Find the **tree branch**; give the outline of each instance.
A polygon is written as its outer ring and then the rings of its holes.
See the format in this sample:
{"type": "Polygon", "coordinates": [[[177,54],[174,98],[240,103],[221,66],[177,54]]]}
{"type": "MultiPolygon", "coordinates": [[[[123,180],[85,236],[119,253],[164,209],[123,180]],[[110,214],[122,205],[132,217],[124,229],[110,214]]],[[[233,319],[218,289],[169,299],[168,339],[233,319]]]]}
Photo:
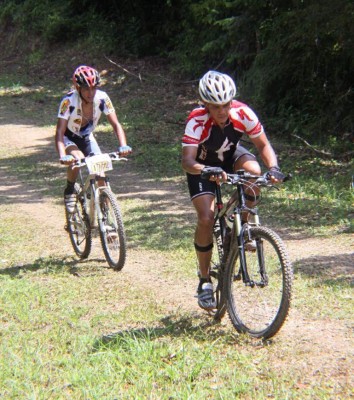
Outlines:
{"type": "Polygon", "coordinates": [[[133,76],[137,78],[142,82],[142,78],[139,72],[139,75],[137,75],[131,72],[125,68],[113,61],[106,56],[104,57],[110,62],[116,66],[121,69],[128,74],[133,76]]]}
{"type": "Polygon", "coordinates": [[[326,152],[325,151],[316,149],[316,148],[306,141],[306,140],[295,134],[292,134],[290,135],[296,138],[302,142],[313,151],[316,153],[326,157],[334,157],[332,153],[326,152]]]}

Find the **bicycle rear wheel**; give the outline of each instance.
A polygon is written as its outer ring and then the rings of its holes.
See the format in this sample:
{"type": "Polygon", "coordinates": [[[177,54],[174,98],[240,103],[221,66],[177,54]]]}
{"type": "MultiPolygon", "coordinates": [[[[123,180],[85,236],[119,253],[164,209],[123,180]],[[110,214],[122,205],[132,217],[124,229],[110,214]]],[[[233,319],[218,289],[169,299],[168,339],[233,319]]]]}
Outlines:
{"type": "Polygon", "coordinates": [[[66,218],[67,226],[66,228],[69,234],[70,240],[76,255],[82,259],[84,259],[88,257],[90,253],[92,244],[92,238],[90,225],[89,220],[84,208],[83,199],[79,197],[77,203],[75,207],[75,212],[71,214],[66,211],[66,218]]]}
{"type": "Polygon", "coordinates": [[[236,242],[232,247],[225,271],[224,283],[225,293],[227,300],[228,313],[232,323],[238,332],[248,334],[253,337],[267,339],[275,335],[284,323],[289,312],[291,297],[293,274],[291,265],[284,244],[278,235],[270,229],[263,227],[251,227],[248,234],[245,230],[244,241],[251,239],[256,241],[256,248],[255,252],[245,251],[245,258],[250,281],[245,283],[241,270],[239,252],[236,242]]]}
{"type": "Polygon", "coordinates": [[[103,188],[100,193],[99,203],[103,217],[102,224],[99,229],[101,242],[104,254],[109,266],[118,271],[122,269],[125,263],[126,257],[126,239],[122,217],[118,203],[112,192],[109,188],[103,188]]]}

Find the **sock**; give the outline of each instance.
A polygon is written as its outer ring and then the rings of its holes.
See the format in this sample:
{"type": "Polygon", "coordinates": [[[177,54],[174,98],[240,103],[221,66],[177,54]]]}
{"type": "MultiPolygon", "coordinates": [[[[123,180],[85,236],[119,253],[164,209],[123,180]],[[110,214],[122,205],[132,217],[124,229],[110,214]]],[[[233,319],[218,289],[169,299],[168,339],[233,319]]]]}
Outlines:
{"type": "Polygon", "coordinates": [[[205,283],[210,283],[211,281],[211,279],[209,278],[200,278],[199,284],[198,286],[198,290],[199,292],[202,288],[202,285],[205,283]]]}

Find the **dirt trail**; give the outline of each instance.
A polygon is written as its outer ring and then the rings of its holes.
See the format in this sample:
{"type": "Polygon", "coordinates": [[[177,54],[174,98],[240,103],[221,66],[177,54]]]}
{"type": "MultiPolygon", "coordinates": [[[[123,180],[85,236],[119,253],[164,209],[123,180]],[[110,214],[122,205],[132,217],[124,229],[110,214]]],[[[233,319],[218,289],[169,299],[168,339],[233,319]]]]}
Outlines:
{"type": "MultiPolygon", "coordinates": [[[[45,240],[46,232],[51,232],[51,240],[47,241],[48,245],[45,253],[38,254],[38,258],[63,255],[74,255],[69,239],[64,230],[64,209],[60,199],[43,196],[40,191],[29,183],[20,179],[4,166],[0,166],[0,202],[9,203],[16,200],[17,205],[16,212],[26,216],[30,216],[38,221],[41,228],[40,232],[33,233],[40,239],[45,240]]],[[[5,148],[12,154],[23,156],[35,155],[37,162],[52,160],[55,164],[57,157],[54,149],[53,134],[52,129],[23,125],[10,125],[0,125],[0,148],[5,148]],[[36,154],[41,145],[50,151],[36,154]]],[[[159,265],[165,265],[165,261],[162,255],[154,252],[129,247],[128,252],[127,263],[120,274],[132,284],[145,285],[149,291],[156,291],[156,295],[161,296],[161,288],[169,286],[167,280],[163,274],[159,274],[159,265]],[[156,275],[151,279],[152,270],[156,270],[156,275]]],[[[128,167],[123,167],[123,171],[119,177],[119,185],[114,184],[115,178],[111,177],[112,186],[127,189],[119,196],[147,199],[152,196],[168,197],[176,213],[180,212],[181,201],[187,202],[186,197],[181,193],[172,193],[170,188],[155,182],[142,183],[137,174],[130,171],[128,167]]],[[[191,310],[198,309],[194,298],[195,282],[191,285],[187,282],[181,282],[179,289],[180,294],[186,301],[182,304],[178,304],[178,308],[191,310]]],[[[98,238],[94,238],[93,248],[89,259],[102,260],[102,266],[105,262],[98,238]]],[[[166,293],[166,299],[161,301],[172,311],[176,308],[175,300],[176,296],[169,289],[166,293]]],[[[106,273],[110,279],[117,277],[117,273],[107,269],[106,273]]],[[[61,167],[57,164],[58,174],[61,167]]]]}
{"type": "MultiPolygon", "coordinates": [[[[305,318],[296,310],[292,310],[289,320],[279,335],[289,342],[289,346],[300,349],[304,356],[304,367],[312,377],[319,372],[336,376],[344,383],[352,380],[352,358],[353,340],[348,323],[321,319],[315,321],[305,318]]],[[[40,240],[45,238],[46,232],[51,232],[52,238],[46,250],[46,254],[38,254],[38,257],[57,256],[65,254],[73,254],[68,238],[62,228],[64,219],[62,203],[57,199],[45,197],[30,182],[26,182],[15,176],[8,168],[0,164],[0,203],[10,203],[16,199],[18,213],[35,216],[40,223],[41,229],[33,233],[40,240]]],[[[174,311],[178,308],[193,313],[202,313],[197,307],[194,295],[196,279],[180,281],[175,293],[173,278],[160,273],[159,266],[165,266],[165,260],[161,254],[134,248],[129,248],[127,264],[119,275],[108,268],[105,272],[106,280],[123,279],[132,284],[147,289],[161,299],[167,310],[174,311]]],[[[317,269],[327,271],[328,275],[339,276],[353,271],[353,250],[350,235],[341,235],[334,240],[330,238],[303,238],[286,235],[286,241],[292,260],[299,271],[310,274],[315,274],[317,269]]],[[[39,148],[45,146],[49,153],[38,153],[38,160],[52,159],[54,163],[57,158],[54,148],[52,129],[23,125],[8,125],[0,125],[0,148],[21,156],[35,155],[39,148]]],[[[147,202],[152,194],[164,196],[165,201],[169,202],[169,207],[179,213],[181,209],[193,211],[185,193],[178,192],[167,183],[137,183],[135,172],[127,168],[119,183],[125,188],[124,196],[139,196],[147,202]]],[[[102,252],[97,241],[94,246],[92,257],[103,260],[102,252]]],[[[282,365],[281,356],[277,362],[282,365]]]]}

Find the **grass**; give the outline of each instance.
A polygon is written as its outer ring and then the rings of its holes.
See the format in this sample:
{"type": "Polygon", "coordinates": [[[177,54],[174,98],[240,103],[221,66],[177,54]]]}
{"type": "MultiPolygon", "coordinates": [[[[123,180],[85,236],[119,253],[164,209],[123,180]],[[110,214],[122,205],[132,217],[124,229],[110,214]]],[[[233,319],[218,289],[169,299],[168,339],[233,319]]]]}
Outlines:
{"type": "MultiPolygon", "coordinates": [[[[89,304],[82,304],[93,292],[89,282],[78,292],[77,284],[62,277],[54,278],[44,286],[41,282],[32,282],[24,279],[7,282],[6,289],[0,292],[1,305],[6,298],[6,307],[2,309],[2,335],[7,337],[0,347],[2,355],[0,381],[3,388],[1,394],[6,398],[92,398],[96,399],[125,398],[200,398],[213,394],[213,398],[232,398],[244,395],[248,398],[264,398],[270,395],[275,398],[285,398],[289,386],[295,386],[300,373],[292,374],[288,370],[280,379],[270,371],[267,356],[262,351],[242,350],[243,339],[234,338],[232,332],[222,334],[212,327],[193,325],[193,319],[177,315],[165,320],[157,327],[146,327],[149,322],[144,313],[137,318],[145,321],[145,327],[114,332],[97,338],[97,326],[105,323],[111,326],[116,323],[125,324],[124,315],[105,314],[97,301],[94,316],[88,317],[91,308],[89,304]],[[288,385],[280,384],[285,378],[288,385]],[[78,293],[81,301],[77,303],[78,293]]],[[[129,322],[133,325],[137,323],[136,316],[129,314],[129,322]]],[[[127,299],[132,309],[138,308],[131,299],[127,299]]],[[[151,307],[150,311],[156,320],[156,310],[151,307]]]]}
{"type": "MultiPolygon", "coordinates": [[[[79,262],[73,257],[68,240],[61,229],[40,217],[47,206],[55,216],[62,212],[60,198],[66,174],[57,166],[51,143],[35,146],[35,152],[29,153],[20,147],[12,151],[10,142],[0,149],[1,170],[19,181],[3,183],[27,188],[19,192],[23,197],[12,194],[12,189],[1,194],[0,255],[0,397],[8,399],[199,399],[203,398],[218,399],[311,399],[348,398],[352,395],[347,366],[340,357],[350,357],[346,352],[328,360],[315,344],[317,335],[325,337],[331,332],[321,330],[330,321],[344,329],[351,320],[352,308],[350,275],[332,272],[328,262],[309,259],[294,263],[295,273],[294,321],[299,316],[314,327],[314,336],[304,336],[296,324],[288,330],[289,336],[282,331],[273,341],[262,343],[237,334],[229,324],[214,325],[207,316],[176,308],[172,311],[161,299],[152,282],[146,281],[124,269],[118,274],[104,267],[105,263],[94,254],[87,261],[79,262]],[[305,361],[317,363],[316,357],[322,358],[315,372],[305,361]],[[32,203],[38,207],[36,214],[28,208],[32,203]],[[42,196],[43,202],[38,204],[38,191],[42,196]]],[[[177,98],[165,95],[153,102],[146,94],[150,89],[128,81],[130,94],[122,98],[123,88],[111,96],[119,111],[134,151],[128,167],[139,175],[138,187],[155,187],[160,190],[148,197],[121,198],[121,203],[132,256],[138,254],[156,260],[159,269],[149,271],[149,279],[158,283],[195,279],[194,252],[191,246],[194,224],[191,210],[176,211],[165,198],[161,183],[166,183],[182,193],[186,190],[179,163],[180,151],[179,141],[184,127],[175,124],[191,105],[187,100],[173,113],[171,109],[177,98]],[[162,101],[169,113],[165,121],[159,112],[162,101]]],[[[304,235],[325,236],[353,232],[350,223],[353,192],[350,188],[350,164],[304,157],[302,150],[293,149],[291,160],[282,155],[284,170],[294,171],[294,179],[278,191],[265,193],[261,204],[262,214],[273,225],[286,226],[304,235]]],[[[15,77],[1,76],[0,104],[3,110],[8,102],[19,102],[25,113],[16,119],[3,112],[0,123],[33,123],[30,116],[39,100],[38,92],[22,90],[27,83],[15,77]]],[[[55,110],[63,90],[43,83],[41,92],[49,102],[45,107],[36,108],[42,128],[54,129],[55,110]]],[[[99,140],[110,150],[116,145],[108,127],[103,124],[98,129],[99,140]]],[[[138,266],[144,271],[144,257],[138,266]]]]}

